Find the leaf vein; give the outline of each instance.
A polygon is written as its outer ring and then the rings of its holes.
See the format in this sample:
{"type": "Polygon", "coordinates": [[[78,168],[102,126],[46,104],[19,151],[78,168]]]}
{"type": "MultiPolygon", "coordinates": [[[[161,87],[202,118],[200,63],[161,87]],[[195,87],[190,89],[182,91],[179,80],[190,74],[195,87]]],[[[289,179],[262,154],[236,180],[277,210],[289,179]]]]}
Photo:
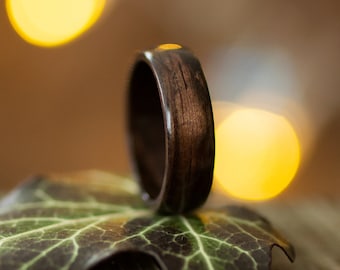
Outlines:
{"type": "Polygon", "coordinates": [[[180,217],[180,218],[182,222],[189,231],[192,234],[196,241],[204,259],[205,259],[205,262],[209,270],[214,270],[214,268],[208,254],[206,252],[203,244],[200,238],[200,237],[191,225],[187,220],[186,218],[182,217],[180,217]]]}

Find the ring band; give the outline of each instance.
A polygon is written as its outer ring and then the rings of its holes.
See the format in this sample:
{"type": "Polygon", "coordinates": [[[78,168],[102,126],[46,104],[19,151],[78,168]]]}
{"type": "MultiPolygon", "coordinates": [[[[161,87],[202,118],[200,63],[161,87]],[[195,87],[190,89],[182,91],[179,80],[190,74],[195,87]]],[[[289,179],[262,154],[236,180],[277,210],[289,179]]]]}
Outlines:
{"type": "Polygon", "coordinates": [[[212,184],[215,148],[213,116],[211,102],[206,81],[200,63],[190,51],[178,45],[167,44],[138,54],[131,74],[128,93],[128,126],[130,154],[132,158],[133,168],[142,190],[144,200],[160,213],[167,214],[173,214],[191,211],[204,203],[209,194],[212,184]]]}

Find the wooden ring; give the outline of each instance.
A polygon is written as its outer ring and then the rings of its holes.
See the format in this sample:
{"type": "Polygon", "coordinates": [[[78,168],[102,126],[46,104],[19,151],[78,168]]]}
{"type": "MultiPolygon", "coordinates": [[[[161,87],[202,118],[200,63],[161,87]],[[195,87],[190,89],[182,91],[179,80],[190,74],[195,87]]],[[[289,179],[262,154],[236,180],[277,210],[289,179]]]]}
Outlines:
{"type": "Polygon", "coordinates": [[[207,85],[200,63],[190,51],[178,45],[172,44],[165,44],[154,49],[142,52],[137,55],[130,79],[128,97],[128,125],[130,153],[133,161],[134,171],[141,187],[143,199],[159,212],[165,214],[173,214],[191,211],[204,203],[210,192],[213,176],[214,157],[215,151],[213,113],[207,85]]]}

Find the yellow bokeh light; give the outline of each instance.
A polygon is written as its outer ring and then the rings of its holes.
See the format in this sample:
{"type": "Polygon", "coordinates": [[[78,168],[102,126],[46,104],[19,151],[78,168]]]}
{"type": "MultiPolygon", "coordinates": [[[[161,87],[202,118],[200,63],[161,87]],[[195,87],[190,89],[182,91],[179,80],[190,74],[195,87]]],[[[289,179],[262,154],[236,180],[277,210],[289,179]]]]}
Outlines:
{"type": "Polygon", "coordinates": [[[6,0],[6,7],[9,19],[16,32],[26,41],[32,44],[49,47],[64,44],[76,38],[94,24],[101,14],[105,5],[106,0],[6,0]]]}
{"type": "Polygon", "coordinates": [[[216,146],[215,169],[214,175],[218,187],[235,197],[248,200],[263,200],[271,198],[277,195],[287,187],[295,175],[300,163],[300,144],[297,136],[293,128],[286,118],[266,111],[255,109],[238,109],[220,123],[216,131],[216,146]]]}
{"type": "Polygon", "coordinates": [[[168,43],[166,44],[162,44],[157,47],[157,49],[162,50],[174,50],[181,49],[182,47],[181,45],[177,44],[168,43]]]}

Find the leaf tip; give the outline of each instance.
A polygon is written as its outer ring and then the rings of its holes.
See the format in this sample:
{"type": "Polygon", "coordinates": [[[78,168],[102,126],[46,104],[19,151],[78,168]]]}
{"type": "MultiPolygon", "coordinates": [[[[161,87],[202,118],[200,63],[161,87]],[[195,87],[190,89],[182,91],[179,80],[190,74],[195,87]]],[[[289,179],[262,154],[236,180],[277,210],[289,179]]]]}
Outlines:
{"type": "Polygon", "coordinates": [[[6,208],[10,206],[19,202],[25,201],[27,196],[30,196],[30,193],[35,192],[36,189],[45,181],[46,177],[41,174],[37,174],[39,175],[34,175],[27,178],[21,183],[11,192],[0,201],[0,208],[6,208]]]}
{"type": "Polygon", "coordinates": [[[294,247],[289,243],[288,242],[285,246],[277,244],[273,244],[271,249],[275,248],[273,247],[278,247],[288,258],[292,263],[294,262],[296,257],[296,253],[294,247]]]}

